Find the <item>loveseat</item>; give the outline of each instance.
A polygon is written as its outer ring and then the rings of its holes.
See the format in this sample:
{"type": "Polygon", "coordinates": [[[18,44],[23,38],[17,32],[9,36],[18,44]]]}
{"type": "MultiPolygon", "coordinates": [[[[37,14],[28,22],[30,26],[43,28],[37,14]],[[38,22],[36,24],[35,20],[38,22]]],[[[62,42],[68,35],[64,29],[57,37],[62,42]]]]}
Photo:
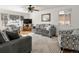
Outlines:
{"type": "Polygon", "coordinates": [[[48,24],[37,24],[35,28],[35,33],[38,34],[45,36],[47,36],[51,38],[52,36],[56,36],[56,27],[54,25],[48,24]]]}
{"type": "Polygon", "coordinates": [[[0,53],[27,53],[32,51],[32,37],[31,36],[26,36],[26,37],[19,37],[15,33],[9,32],[6,33],[4,32],[6,34],[5,36],[3,35],[2,31],[0,31],[0,53]],[[7,40],[6,37],[10,40],[7,40]],[[5,37],[5,36],[7,36],[5,37]],[[7,34],[8,33],[8,34],[7,34]]]}

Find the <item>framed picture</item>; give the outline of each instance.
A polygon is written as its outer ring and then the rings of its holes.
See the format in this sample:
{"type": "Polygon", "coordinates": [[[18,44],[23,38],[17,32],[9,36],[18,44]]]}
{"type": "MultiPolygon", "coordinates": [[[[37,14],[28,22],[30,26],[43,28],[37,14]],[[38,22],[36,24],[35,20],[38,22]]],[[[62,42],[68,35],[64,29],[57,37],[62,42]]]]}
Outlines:
{"type": "Polygon", "coordinates": [[[41,16],[41,20],[44,22],[49,22],[51,19],[51,14],[49,13],[45,14],[42,14],[41,16]]]}

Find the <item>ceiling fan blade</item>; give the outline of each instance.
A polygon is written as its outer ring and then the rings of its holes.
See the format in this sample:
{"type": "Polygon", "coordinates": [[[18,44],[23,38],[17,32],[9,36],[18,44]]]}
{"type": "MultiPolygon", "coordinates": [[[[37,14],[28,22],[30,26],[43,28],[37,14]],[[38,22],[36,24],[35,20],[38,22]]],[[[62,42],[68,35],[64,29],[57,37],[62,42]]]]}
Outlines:
{"type": "Polygon", "coordinates": [[[40,10],[34,9],[34,11],[38,11],[40,10]]]}
{"type": "Polygon", "coordinates": [[[29,4],[28,11],[34,12],[32,11],[40,11],[38,9],[34,9],[37,7],[30,5],[29,4]]]}
{"type": "Polygon", "coordinates": [[[39,10],[34,8],[33,10],[35,11],[39,11],[39,10]]]}

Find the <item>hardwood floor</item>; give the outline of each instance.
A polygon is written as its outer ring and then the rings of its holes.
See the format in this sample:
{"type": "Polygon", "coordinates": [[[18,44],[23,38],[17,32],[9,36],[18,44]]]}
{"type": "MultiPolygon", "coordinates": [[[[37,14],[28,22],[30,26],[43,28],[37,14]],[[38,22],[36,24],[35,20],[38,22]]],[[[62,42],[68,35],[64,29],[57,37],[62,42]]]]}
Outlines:
{"type": "Polygon", "coordinates": [[[32,31],[20,31],[19,35],[20,34],[22,36],[26,36],[30,33],[32,33],[32,31]]]}

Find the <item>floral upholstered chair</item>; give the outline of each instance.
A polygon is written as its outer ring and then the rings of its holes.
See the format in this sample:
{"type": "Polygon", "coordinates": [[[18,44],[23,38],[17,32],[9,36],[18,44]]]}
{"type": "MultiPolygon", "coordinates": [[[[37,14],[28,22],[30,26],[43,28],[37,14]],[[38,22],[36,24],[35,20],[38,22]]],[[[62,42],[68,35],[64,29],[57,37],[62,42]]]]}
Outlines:
{"type": "Polygon", "coordinates": [[[60,42],[60,47],[64,49],[74,50],[75,51],[79,51],[79,29],[75,29],[75,30],[64,31],[60,31],[59,33],[61,38],[59,44],[60,42]]]}

